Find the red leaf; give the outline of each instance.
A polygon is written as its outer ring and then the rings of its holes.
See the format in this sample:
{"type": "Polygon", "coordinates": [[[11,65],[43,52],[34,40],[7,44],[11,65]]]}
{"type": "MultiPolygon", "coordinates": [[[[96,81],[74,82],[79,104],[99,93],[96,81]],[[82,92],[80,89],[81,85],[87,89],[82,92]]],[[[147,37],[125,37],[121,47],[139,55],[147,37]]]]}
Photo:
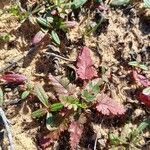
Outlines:
{"type": "Polygon", "coordinates": [[[82,137],[83,127],[79,122],[75,121],[71,123],[69,127],[70,137],[70,145],[72,150],[75,150],[80,141],[81,135],[82,137]]]}
{"type": "Polygon", "coordinates": [[[20,74],[10,73],[9,74],[5,74],[0,77],[0,81],[1,79],[6,81],[8,83],[17,83],[18,84],[23,83],[27,80],[26,76],[20,74]]]}
{"type": "Polygon", "coordinates": [[[37,32],[32,41],[33,46],[34,45],[38,44],[42,41],[46,34],[41,31],[40,31],[38,32],[37,32]]]}
{"type": "Polygon", "coordinates": [[[101,93],[103,94],[98,94],[97,98],[98,102],[97,107],[96,105],[96,109],[100,112],[105,115],[120,115],[125,113],[125,107],[124,109],[123,105],[120,104],[115,101],[111,98],[106,95],[107,94],[101,93]]]}
{"type": "Polygon", "coordinates": [[[137,71],[133,71],[132,74],[133,72],[133,77],[135,81],[136,81],[138,85],[142,85],[146,87],[150,86],[150,81],[144,76],[137,73],[137,71]]]}
{"type": "Polygon", "coordinates": [[[90,53],[90,49],[86,47],[84,47],[81,51],[81,52],[78,57],[77,62],[77,73],[80,79],[85,80],[85,79],[89,80],[93,78],[93,77],[97,77],[97,73],[95,68],[94,68],[90,53]]]}
{"type": "Polygon", "coordinates": [[[150,95],[145,95],[142,93],[140,93],[139,98],[139,100],[149,107],[150,107],[150,95]]]}

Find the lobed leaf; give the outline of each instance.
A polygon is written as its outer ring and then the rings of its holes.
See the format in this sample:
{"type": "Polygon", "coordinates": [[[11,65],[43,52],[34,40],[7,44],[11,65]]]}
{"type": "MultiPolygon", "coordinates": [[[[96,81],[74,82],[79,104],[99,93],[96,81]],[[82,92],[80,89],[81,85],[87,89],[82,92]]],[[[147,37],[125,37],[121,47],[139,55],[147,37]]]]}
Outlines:
{"type": "Polygon", "coordinates": [[[93,64],[90,53],[90,49],[86,47],[84,47],[81,51],[81,52],[78,57],[77,60],[77,71],[76,71],[80,79],[85,80],[90,80],[95,77],[97,77],[97,73],[95,67],[94,69],[93,64]]]}
{"type": "Polygon", "coordinates": [[[94,100],[99,92],[100,92],[100,80],[98,79],[94,79],[96,80],[93,80],[90,82],[88,84],[82,92],[81,94],[82,98],[86,100],[88,102],[90,102],[94,100]]]}
{"type": "Polygon", "coordinates": [[[78,144],[79,144],[82,134],[83,130],[83,126],[80,124],[78,123],[80,122],[75,121],[73,123],[72,121],[69,127],[70,137],[70,145],[72,150],[76,150],[78,144]]]}
{"type": "Polygon", "coordinates": [[[74,109],[75,111],[79,108],[77,107],[86,108],[86,104],[84,103],[80,103],[79,99],[73,96],[60,96],[59,99],[63,105],[69,109],[74,109]]]}
{"type": "Polygon", "coordinates": [[[41,85],[42,84],[37,83],[34,88],[34,91],[39,100],[43,103],[42,104],[48,108],[49,106],[48,97],[46,93],[41,85]]]}
{"type": "Polygon", "coordinates": [[[111,98],[106,95],[107,94],[102,93],[98,95],[97,98],[98,103],[97,103],[96,107],[97,111],[98,111],[105,115],[120,115],[124,114],[126,110],[125,110],[124,106],[120,104],[111,98]]]}

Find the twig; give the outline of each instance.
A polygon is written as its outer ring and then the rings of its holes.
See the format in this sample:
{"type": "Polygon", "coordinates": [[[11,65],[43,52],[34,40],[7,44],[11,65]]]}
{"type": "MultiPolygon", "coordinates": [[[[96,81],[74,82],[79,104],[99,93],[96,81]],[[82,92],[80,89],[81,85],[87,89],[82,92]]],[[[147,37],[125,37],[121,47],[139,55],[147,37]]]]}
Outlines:
{"type": "Polygon", "coordinates": [[[10,145],[10,150],[15,150],[14,145],[14,144],[11,132],[9,127],[8,120],[6,117],[6,116],[2,108],[0,106],[0,116],[1,116],[4,123],[4,125],[6,129],[8,137],[8,138],[10,145]]]}
{"type": "Polygon", "coordinates": [[[54,53],[49,52],[45,52],[46,55],[48,56],[52,56],[62,59],[66,61],[74,62],[74,60],[70,60],[70,59],[64,57],[54,53]]]}
{"type": "Polygon", "coordinates": [[[94,150],[96,150],[96,149],[98,138],[97,134],[96,137],[94,145],[94,150]]]}

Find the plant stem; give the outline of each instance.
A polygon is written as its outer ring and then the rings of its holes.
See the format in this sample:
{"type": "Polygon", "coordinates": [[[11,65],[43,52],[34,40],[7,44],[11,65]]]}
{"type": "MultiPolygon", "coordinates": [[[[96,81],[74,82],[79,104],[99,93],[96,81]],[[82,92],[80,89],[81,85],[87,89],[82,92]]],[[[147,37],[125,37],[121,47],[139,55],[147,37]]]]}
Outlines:
{"type": "Polygon", "coordinates": [[[46,55],[48,56],[52,56],[62,59],[66,61],[75,62],[74,60],[70,60],[70,59],[64,57],[54,53],[49,52],[45,52],[46,55]]]}
{"type": "Polygon", "coordinates": [[[13,139],[12,136],[9,125],[8,120],[6,117],[6,116],[2,108],[0,106],[0,115],[2,118],[4,125],[6,129],[8,138],[10,145],[10,150],[15,150],[14,145],[13,139]]]}

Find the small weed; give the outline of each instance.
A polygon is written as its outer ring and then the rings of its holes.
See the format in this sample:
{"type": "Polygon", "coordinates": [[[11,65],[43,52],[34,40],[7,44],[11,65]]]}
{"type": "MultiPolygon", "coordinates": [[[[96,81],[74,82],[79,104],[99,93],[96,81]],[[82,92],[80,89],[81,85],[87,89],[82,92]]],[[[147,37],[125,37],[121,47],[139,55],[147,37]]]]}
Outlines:
{"type": "Polygon", "coordinates": [[[122,146],[121,145],[125,148],[124,146],[129,147],[129,149],[136,149],[136,146],[138,146],[141,140],[142,136],[143,133],[145,129],[150,127],[150,119],[147,119],[143,121],[137,128],[130,131],[129,126],[128,128],[128,124],[126,124],[124,128],[120,134],[121,135],[119,135],[112,133],[109,134],[109,139],[112,145],[118,146],[122,146]]]}
{"type": "Polygon", "coordinates": [[[139,68],[147,71],[148,69],[148,67],[142,63],[136,61],[132,61],[128,63],[130,65],[134,67],[138,67],[139,68]]]}

